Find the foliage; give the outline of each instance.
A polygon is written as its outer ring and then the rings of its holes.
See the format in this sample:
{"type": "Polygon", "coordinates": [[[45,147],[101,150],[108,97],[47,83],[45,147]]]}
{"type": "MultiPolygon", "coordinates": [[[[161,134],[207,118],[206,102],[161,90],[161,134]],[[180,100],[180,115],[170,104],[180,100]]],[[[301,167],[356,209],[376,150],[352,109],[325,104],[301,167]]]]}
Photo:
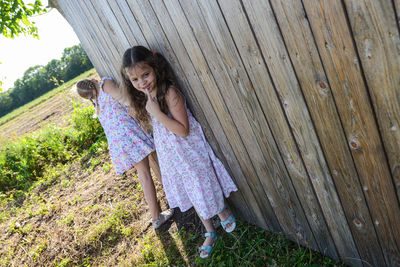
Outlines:
{"type": "Polygon", "coordinates": [[[99,140],[104,140],[105,136],[101,126],[97,119],[92,118],[94,111],[94,107],[83,107],[78,104],[74,104],[74,112],[72,117],[73,125],[66,128],[60,128],[51,126],[7,144],[0,148],[0,191],[6,192],[12,189],[25,190],[35,181],[41,178],[47,168],[60,164],[64,164],[72,158],[78,153],[88,148],[99,140]]]}
{"type": "Polygon", "coordinates": [[[8,38],[13,38],[20,35],[22,33],[25,35],[31,35],[34,37],[38,38],[38,32],[34,22],[30,21],[30,17],[37,14],[42,14],[47,12],[47,8],[43,7],[41,1],[37,0],[33,3],[26,4],[21,0],[2,0],[0,3],[0,33],[8,38]]]}
{"type": "Polygon", "coordinates": [[[2,116],[42,95],[58,86],[64,82],[69,80],[87,70],[93,68],[93,66],[80,44],[64,49],[64,50],[61,60],[52,59],[46,66],[39,65],[28,68],[21,79],[15,80],[14,87],[1,94],[0,92],[0,116],[2,116]]]}

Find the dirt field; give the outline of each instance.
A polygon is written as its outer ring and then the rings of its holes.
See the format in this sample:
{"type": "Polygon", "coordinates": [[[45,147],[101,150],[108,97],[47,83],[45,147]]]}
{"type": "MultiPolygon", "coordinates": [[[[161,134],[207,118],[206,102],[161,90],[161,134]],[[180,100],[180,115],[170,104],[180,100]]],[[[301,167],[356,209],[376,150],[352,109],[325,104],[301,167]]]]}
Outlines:
{"type": "MultiPolygon", "coordinates": [[[[41,103],[33,105],[29,103],[24,107],[22,108],[22,114],[0,126],[0,139],[11,138],[22,135],[26,133],[35,131],[49,124],[65,126],[69,115],[71,114],[73,108],[71,103],[74,101],[79,101],[88,104],[90,103],[80,98],[74,90],[70,88],[66,88],[65,90],[53,97],[51,97],[41,103]]],[[[96,72],[92,71],[89,77],[99,78],[96,72]]]]}

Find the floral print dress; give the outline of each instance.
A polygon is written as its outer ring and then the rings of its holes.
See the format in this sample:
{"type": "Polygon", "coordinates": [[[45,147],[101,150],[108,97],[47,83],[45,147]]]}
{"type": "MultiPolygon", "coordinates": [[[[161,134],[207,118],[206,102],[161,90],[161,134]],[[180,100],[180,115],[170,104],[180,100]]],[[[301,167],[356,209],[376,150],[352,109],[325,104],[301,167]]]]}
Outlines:
{"type": "Polygon", "coordinates": [[[224,196],[229,197],[230,193],[238,190],[222,163],[215,155],[210,146],[206,140],[200,124],[195,119],[187,108],[190,130],[188,137],[182,137],[171,132],[162,124],[152,116],[154,141],[159,161],[163,185],[170,208],[179,207],[182,212],[186,211],[193,206],[202,218],[209,219],[221,211],[224,206],[224,196]]]}
{"type": "Polygon", "coordinates": [[[104,77],[101,82],[98,99],[99,115],[98,117],[106,135],[108,143],[109,151],[114,168],[117,174],[121,174],[132,168],[137,163],[144,159],[149,154],[154,150],[154,145],[152,137],[143,131],[138,122],[127,113],[127,107],[122,105],[110,95],[102,90],[103,85],[105,80],[113,80],[109,77],[104,77]]]}

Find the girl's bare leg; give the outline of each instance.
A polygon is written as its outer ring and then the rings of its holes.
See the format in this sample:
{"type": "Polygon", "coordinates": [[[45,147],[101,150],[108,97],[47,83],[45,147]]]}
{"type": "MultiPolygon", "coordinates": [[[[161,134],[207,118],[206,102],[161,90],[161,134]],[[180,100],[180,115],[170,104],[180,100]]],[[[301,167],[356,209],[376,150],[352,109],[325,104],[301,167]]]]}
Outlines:
{"type": "Polygon", "coordinates": [[[145,199],[149,207],[151,215],[153,220],[155,220],[159,217],[160,213],[160,207],[157,201],[156,191],[155,188],[154,183],[151,176],[148,157],[147,157],[135,165],[140,183],[143,189],[144,193],[145,199]]]}
{"type": "Polygon", "coordinates": [[[161,183],[162,183],[161,172],[159,167],[157,155],[155,151],[150,154],[149,155],[149,163],[152,170],[155,175],[159,181],[161,183]]]}

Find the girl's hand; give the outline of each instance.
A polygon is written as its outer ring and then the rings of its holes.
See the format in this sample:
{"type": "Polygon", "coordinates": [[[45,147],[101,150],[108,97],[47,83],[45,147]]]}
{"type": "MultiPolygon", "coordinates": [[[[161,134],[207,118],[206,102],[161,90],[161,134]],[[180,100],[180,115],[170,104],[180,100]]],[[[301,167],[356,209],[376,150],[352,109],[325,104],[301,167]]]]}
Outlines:
{"type": "Polygon", "coordinates": [[[146,107],[147,112],[153,116],[155,116],[161,112],[161,110],[158,102],[155,96],[151,96],[149,92],[146,89],[145,93],[147,97],[147,101],[146,105],[145,109],[146,107]]]}

